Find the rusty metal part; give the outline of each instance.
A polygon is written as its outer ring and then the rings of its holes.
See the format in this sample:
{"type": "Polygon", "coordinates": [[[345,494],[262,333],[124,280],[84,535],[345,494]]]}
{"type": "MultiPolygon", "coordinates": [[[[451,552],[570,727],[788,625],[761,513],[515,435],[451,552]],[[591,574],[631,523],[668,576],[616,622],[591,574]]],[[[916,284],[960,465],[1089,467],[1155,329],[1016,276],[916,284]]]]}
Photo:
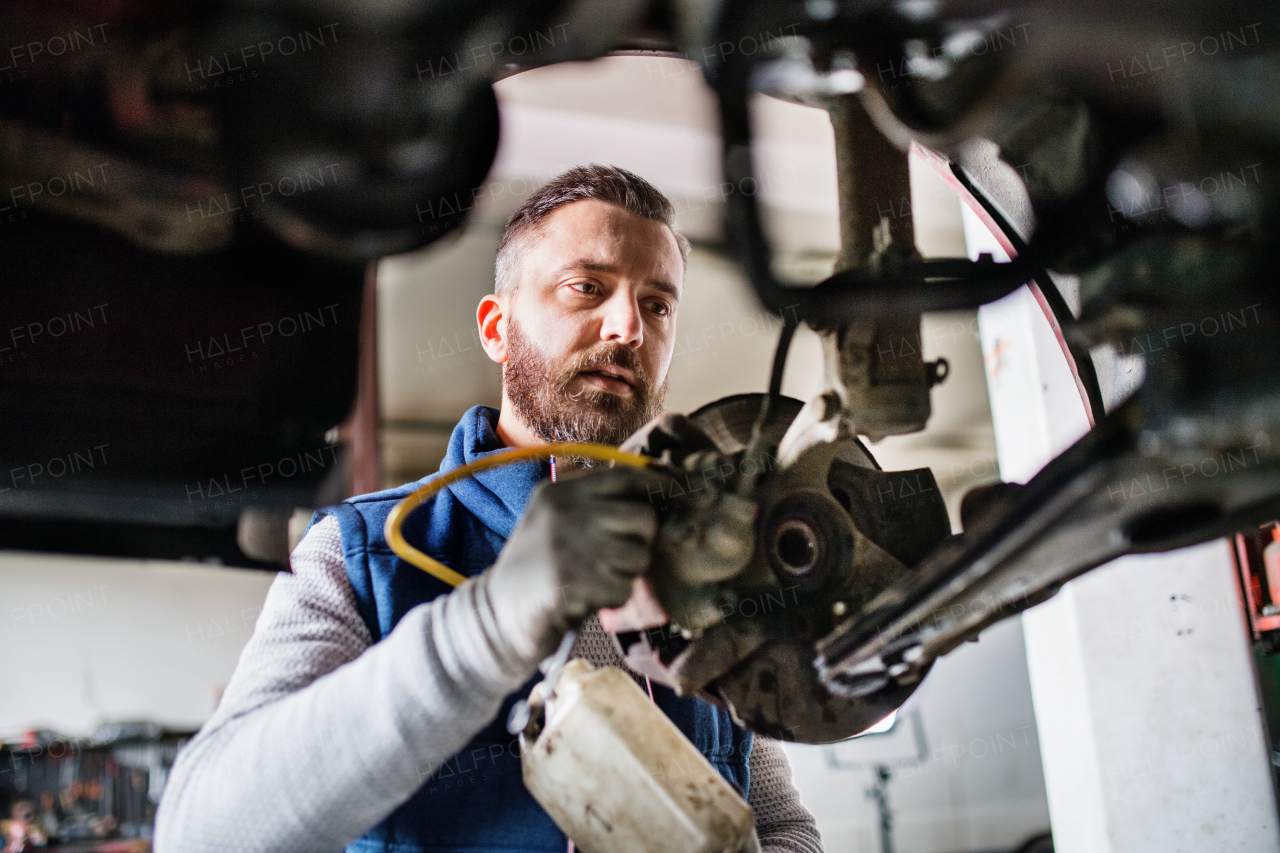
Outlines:
{"type": "MultiPolygon", "coordinates": [[[[742,394],[720,399],[703,406],[691,414],[690,418],[714,443],[721,452],[727,454],[736,454],[746,450],[752,424],[761,404],[763,394],[742,394]]],[[[792,398],[780,397],[774,403],[775,416],[764,428],[763,444],[767,447],[776,446],[802,408],[801,402],[792,398]]]]}
{"type": "Polygon", "coordinates": [[[845,739],[866,729],[883,719],[904,703],[917,686],[892,684],[863,696],[843,697],[833,694],[820,680],[813,666],[814,652],[812,644],[804,640],[783,640],[775,641],[716,682],[719,696],[726,701],[737,723],[765,735],[790,742],[827,743],[845,739]]]}
{"type": "MultiPolygon", "coordinates": [[[[930,389],[945,377],[945,362],[924,362],[919,314],[901,317],[866,317],[824,329],[824,366],[826,391],[802,416],[795,433],[806,436],[802,441],[794,435],[786,444],[784,455],[791,461],[810,443],[864,435],[872,440],[922,430],[931,415],[930,389]]],[[[880,134],[857,95],[844,95],[826,101],[836,138],[841,247],[836,270],[862,269],[877,275],[882,267],[918,260],[911,213],[908,155],[880,134]]]]}
{"type": "MultiPolygon", "coordinates": [[[[831,632],[845,614],[858,613],[883,597],[885,590],[913,575],[912,568],[951,531],[945,508],[930,471],[884,472],[871,467],[871,456],[854,441],[817,444],[765,485],[761,495],[760,555],[779,585],[778,596],[794,611],[775,616],[776,633],[748,658],[713,683],[708,691],[724,701],[744,724],[772,736],[804,742],[828,742],[850,736],[874,724],[907,699],[927,670],[917,672],[915,679],[863,681],[855,691],[843,684],[822,685],[815,670],[816,642],[831,632]]],[[[741,621],[728,618],[725,627],[732,630],[741,621]]]]}
{"type": "Polygon", "coordinates": [[[840,211],[841,252],[835,268],[844,269],[868,263],[878,254],[890,250],[907,255],[915,254],[913,219],[911,213],[909,171],[907,153],[891,144],[872,122],[858,95],[844,95],[830,100],[827,105],[836,140],[836,158],[840,211]]]}
{"type": "MultiPolygon", "coordinates": [[[[924,364],[920,333],[920,316],[909,318],[870,318],[851,322],[824,336],[824,359],[828,386],[839,398],[848,433],[873,439],[922,430],[931,414],[930,397],[932,369],[924,364]]],[[[910,203],[910,178],[907,152],[894,146],[876,127],[856,94],[832,99],[828,106],[836,139],[840,216],[841,249],[837,270],[866,266],[877,270],[887,255],[905,260],[917,257],[910,203]]]]}
{"type": "Polygon", "coordinates": [[[666,514],[657,545],[659,558],[664,569],[650,578],[656,595],[684,633],[697,637],[722,622],[733,606],[720,584],[742,574],[756,550],[757,502],[737,493],[740,478],[753,477],[776,468],[776,459],[771,452],[802,405],[791,398],[778,398],[774,405],[775,416],[764,427],[762,437],[763,456],[749,458],[747,444],[764,395],[738,395],[703,407],[691,415],[689,421],[706,436],[696,444],[703,448],[677,458],[669,452],[671,478],[662,486],[662,499],[675,509],[666,514]]]}
{"type": "MultiPolygon", "coordinates": [[[[746,447],[763,395],[750,395],[712,404],[690,417],[716,446],[707,451],[704,440],[690,443],[701,448],[681,457],[668,448],[663,457],[672,463],[670,487],[663,487],[664,516],[650,583],[672,622],[659,629],[616,636],[631,666],[685,694],[699,693],[727,705],[744,725],[770,735],[803,742],[829,742],[864,731],[904,701],[916,685],[884,682],[885,690],[867,689],[857,696],[841,696],[819,684],[813,665],[816,641],[833,631],[842,614],[863,611],[950,532],[946,510],[930,471],[883,472],[856,438],[814,444],[783,468],[771,452],[759,461],[746,457],[746,447]],[[765,465],[750,501],[733,491],[745,467],[765,465]],[[717,544],[715,532],[740,549],[729,555],[717,544]]],[[[778,408],[787,415],[773,422],[765,447],[772,450],[801,406],[782,397],[778,408]]]]}
{"type": "Polygon", "coordinates": [[[834,393],[840,402],[840,418],[845,424],[845,434],[864,435],[876,442],[886,436],[916,432],[924,428],[931,414],[930,389],[944,379],[948,368],[945,360],[924,361],[919,316],[906,320],[861,320],[852,322],[824,337],[824,352],[829,393],[834,393]]]}

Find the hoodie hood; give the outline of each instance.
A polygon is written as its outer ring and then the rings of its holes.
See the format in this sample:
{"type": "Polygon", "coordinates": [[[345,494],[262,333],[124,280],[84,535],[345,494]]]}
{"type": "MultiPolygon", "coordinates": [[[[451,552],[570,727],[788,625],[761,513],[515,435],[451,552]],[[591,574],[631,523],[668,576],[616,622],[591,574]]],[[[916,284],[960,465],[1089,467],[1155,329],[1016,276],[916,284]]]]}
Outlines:
{"type": "MultiPolygon", "coordinates": [[[[452,484],[446,487],[460,503],[486,527],[503,539],[508,538],[522,516],[533,488],[549,474],[549,464],[530,460],[492,469],[452,484]]],[[[488,406],[474,406],[466,412],[452,433],[446,454],[440,468],[442,474],[461,466],[493,455],[506,449],[496,434],[499,410],[488,406]]]]}

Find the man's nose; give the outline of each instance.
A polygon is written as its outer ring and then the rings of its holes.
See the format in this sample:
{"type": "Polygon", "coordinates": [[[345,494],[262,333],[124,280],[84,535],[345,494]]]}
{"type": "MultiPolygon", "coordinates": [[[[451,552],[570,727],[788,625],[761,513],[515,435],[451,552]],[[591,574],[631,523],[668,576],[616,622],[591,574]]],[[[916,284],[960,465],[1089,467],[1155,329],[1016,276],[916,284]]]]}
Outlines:
{"type": "Polygon", "coordinates": [[[604,304],[604,314],[600,333],[602,340],[626,346],[639,347],[643,342],[644,325],[640,306],[632,294],[628,293],[622,287],[604,304]]]}

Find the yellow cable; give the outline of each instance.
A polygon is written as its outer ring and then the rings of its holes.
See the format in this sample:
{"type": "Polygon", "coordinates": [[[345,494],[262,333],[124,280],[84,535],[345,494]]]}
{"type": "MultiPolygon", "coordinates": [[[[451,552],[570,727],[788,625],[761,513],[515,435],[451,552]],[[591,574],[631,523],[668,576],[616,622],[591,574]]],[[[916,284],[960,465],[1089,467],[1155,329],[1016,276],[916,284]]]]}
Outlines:
{"type": "Polygon", "coordinates": [[[466,580],[465,576],[444,565],[408,543],[401,532],[401,527],[411,513],[445,487],[482,471],[531,459],[546,460],[553,456],[586,458],[599,461],[609,461],[636,467],[646,467],[651,460],[647,457],[623,451],[609,445],[586,443],[554,443],[532,447],[515,449],[488,457],[456,468],[440,476],[416,490],[393,508],[384,525],[384,536],[393,552],[402,559],[454,587],[466,580]]]}

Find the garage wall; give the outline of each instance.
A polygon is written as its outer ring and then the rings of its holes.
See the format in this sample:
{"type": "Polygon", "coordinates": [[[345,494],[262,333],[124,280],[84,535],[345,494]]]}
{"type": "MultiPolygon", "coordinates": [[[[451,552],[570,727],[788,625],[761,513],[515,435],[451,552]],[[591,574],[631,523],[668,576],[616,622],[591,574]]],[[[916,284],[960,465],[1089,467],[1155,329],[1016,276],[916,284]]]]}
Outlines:
{"type": "Polygon", "coordinates": [[[253,628],[274,573],[155,561],[115,560],[0,552],[0,719],[0,738],[9,739],[30,728],[48,728],[82,737],[104,722],[144,720],[179,729],[195,729],[211,714],[253,628]]]}

